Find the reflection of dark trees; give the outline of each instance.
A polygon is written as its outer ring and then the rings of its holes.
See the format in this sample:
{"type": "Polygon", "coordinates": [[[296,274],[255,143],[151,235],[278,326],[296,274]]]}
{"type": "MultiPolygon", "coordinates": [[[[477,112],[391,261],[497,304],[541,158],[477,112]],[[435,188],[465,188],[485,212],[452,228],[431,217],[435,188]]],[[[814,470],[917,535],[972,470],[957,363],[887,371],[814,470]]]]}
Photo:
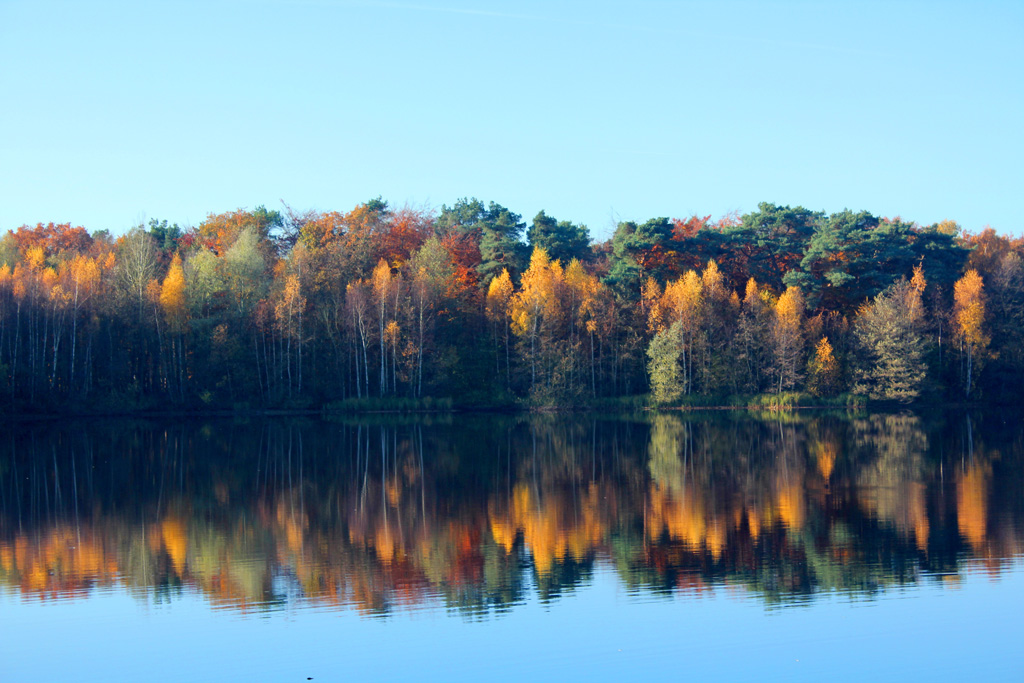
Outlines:
{"type": "Polygon", "coordinates": [[[0,582],[38,596],[84,594],[92,587],[120,581],[154,600],[169,600],[186,589],[203,591],[215,603],[246,609],[298,603],[350,606],[375,615],[424,604],[440,604],[474,619],[508,610],[533,593],[548,602],[590,581],[599,562],[610,562],[631,590],[698,594],[722,583],[741,585],[771,601],[807,600],[823,590],[865,595],[929,575],[957,574],[965,560],[976,558],[995,573],[1023,547],[1024,440],[1016,416],[809,415],[682,414],[627,420],[574,416],[421,418],[320,421],[213,422],[172,426],[141,422],[60,423],[11,427],[0,445],[0,582]]]}

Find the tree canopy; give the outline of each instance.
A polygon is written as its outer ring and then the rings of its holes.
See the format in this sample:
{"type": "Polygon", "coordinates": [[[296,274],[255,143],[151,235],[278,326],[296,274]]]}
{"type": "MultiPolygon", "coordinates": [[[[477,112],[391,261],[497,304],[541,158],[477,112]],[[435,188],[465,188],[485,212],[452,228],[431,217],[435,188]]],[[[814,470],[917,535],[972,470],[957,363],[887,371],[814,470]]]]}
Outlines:
{"type": "Polygon", "coordinates": [[[968,235],[952,221],[926,226],[861,211],[822,212],[764,202],[745,216],[666,218],[621,222],[608,242],[594,244],[586,227],[539,211],[527,226],[520,215],[498,203],[466,197],[438,211],[391,205],[379,196],[344,211],[274,211],[262,206],[210,214],[195,228],[153,218],[118,237],[66,223],[27,224],[0,236],[0,403],[12,410],[61,410],[68,406],[319,406],[337,401],[450,399],[465,404],[575,404],[650,392],[661,402],[772,392],[807,391],[824,397],[849,392],[885,400],[907,401],[924,396],[1018,401],[1024,376],[1024,242],[988,230],[968,235]]]}

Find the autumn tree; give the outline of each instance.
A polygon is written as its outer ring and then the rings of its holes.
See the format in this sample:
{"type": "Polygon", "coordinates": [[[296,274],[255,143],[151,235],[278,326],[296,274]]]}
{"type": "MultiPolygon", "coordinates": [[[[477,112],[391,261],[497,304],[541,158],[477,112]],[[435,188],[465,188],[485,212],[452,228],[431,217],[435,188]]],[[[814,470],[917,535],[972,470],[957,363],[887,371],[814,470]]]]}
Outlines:
{"type": "Polygon", "coordinates": [[[168,376],[176,379],[178,397],[184,401],[184,386],[186,374],[185,363],[184,337],[187,327],[186,284],[184,271],[180,256],[175,254],[162,284],[159,298],[170,339],[170,360],[172,368],[168,376]]]}
{"type": "Polygon", "coordinates": [[[986,299],[982,277],[972,268],[955,285],[954,291],[953,326],[954,336],[959,346],[961,362],[961,374],[964,396],[969,397],[975,387],[975,377],[985,358],[990,340],[986,331],[986,299]]]}
{"type": "Polygon", "coordinates": [[[559,351],[564,351],[557,342],[566,330],[564,326],[562,290],[564,284],[563,269],[558,261],[553,261],[542,247],[534,248],[529,267],[522,277],[522,288],[512,299],[512,330],[520,339],[524,353],[529,358],[530,376],[530,392],[536,398],[542,394],[546,395],[553,391],[557,380],[555,364],[566,357],[559,351]]]}
{"type": "Polygon", "coordinates": [[[695,359],[704,340],[702,333],[702,318],[704,302],[702,283],[698,274],[691,270],[681,278],[667,285],[664,292],[662,307],[666,312],[666,321],[680,324],[681,355],[680,360],[684,395],[693,392],[695,359]]]}
{"type": "Polygon", "coordinates": [[[701,275],[701,286],[703,294],[703,325],[704,341],[700,363],[702,388],[705,393],[716,394],[726,393],[736,386],[734,367],[735,361],[735,347],[733,342],[736,335],[741,304],[735,292],[731,291],[715,260],[708,260],[701,275]]]}
{"type": "Polygon", "coordinates": [[[772,326],[772,336],[774,355],[775,386],[778,393],[795,388],[802,377],[802,361],[804,349],[803,323],[804,309],[804,300],[798,287],[790,286],[779,298],[775,307],[775,314],[772,326]]]}
{"type": "Polygon", "coordinates": [[[382,396],[388,393],[387,368],[387,338],[384,331],[396,316],[396,307],[394,303],[398,296],[397,291],[401,284],[398,278],[392,276],[391,268],[385,260],[381,259],[373,270],[370,279],[378,326],[378,337],[380,353],[380,391],[382,396]]]}
{"type": "Polygon", "coordinates": [[[279,211],[269,211],[263,206],[258,206],[253,210],[239,209],[219,214],[209,214],[195,231],[194,238],[203,246],[210,249],[219,256],[224,256],[231,247],[235,245],[243,233],[248,232],[255,238],[253,244],[257,245],[265,252],[261,255],[266,259],[274,249],[270,241],[272,231],[283,226],[283,218],[279,211]]]}
{"type": "Polygon", "coordinates": [[[774,303],[769,292],[761,290],[754,278],[750,278],[746,285],[734,343],[741,376],[739,384],[748,393],[759,393],[765,388],[771,366],[772,353],[771,340],[771,328],[774,303]]]}
{"type": "Polygon", "coordinates": [[[807,374],[807,385],[810,392],[818,396],[833,396],[838,392],[840,379],[840,368],[827,337],[822,337],[816,346],[815,350],[808,363],[807,374]]]}
{"type": "Polygon", "coordinates": [[[51,223],[39,223],[33,227],[26,225],[19,227],[16,231],[9,233],[16,249],[22,252],[33,246],[42,248],[44,254],[48,257],[64,255],[85,254],[94,240],[82,226],[72,227],[70,223],[51,223]]]}
{"type": "Polygon", "coordinates": [[[505,363],[506,377],[505,384],[507,389],[511,389],[510,346],[509,342],[511,314],[510,304],[514,293],[512,281],[507,269],[503,269],[501,275],[491,280],[488,290],[486,305],[486,315],[491,322],[494,333],[496,372],[500,374],[502,354],[499,349],[503,346],[505,363]]]}
{"type": "Polygon", "coordinates": [[[96,260],[84,254],[77,254],[69,259],[60,263],[59,276],[65,290],[69,296],[72,324],[70,344],[69,382],[74,384],[77,358],[78,324],[82,309],[87,309],[92,300],[99,291],[101,276],[101,269],[96,260]]]}

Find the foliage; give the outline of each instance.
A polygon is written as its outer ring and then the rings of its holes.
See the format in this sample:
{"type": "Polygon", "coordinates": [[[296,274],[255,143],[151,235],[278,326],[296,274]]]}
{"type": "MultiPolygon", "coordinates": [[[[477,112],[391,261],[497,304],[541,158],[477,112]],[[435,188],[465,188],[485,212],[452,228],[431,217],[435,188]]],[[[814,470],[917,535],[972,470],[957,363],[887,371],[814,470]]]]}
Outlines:
{"type": "Polygon", "coordinates": [[[808,378],[808,388],[811,393],[817,396],[833,396],[839,391],[840,368],[827,337],[822,337],[815,348],[815,351],[808,364],[807,374],[808,378]]]}
{"type": "Polygon", "coordinates": [[[656,333],[648,349],[649,363],[648,367],[653,396],[656,402],[663,404],[676,402],[684,392],[683,372],[680,367],[680,358],[682,354],[682,323],[677,321],[667,328],[656,333]]]}
{"type": "Polygon", "coordinates": [[[969,397],[975,388],[974,376],[985,358],[990,340],[985,330],[986,314],[986,301],[983,280],[976,270],[970,269],[954,286],[954,308],[952,314],[954,337],[959,344],[961,359],[961,371],[964,395],[969,397]]]}
{"type": "Polygon", "coordinates": [[[909,281],[901,280],[876,296],[871,304],[863,306],[855,322],[855,334],[861,350],[855,376],[854,391],[878,399],[908,402],[918,397],[927,372],[924,361],[925,343],[922,333],[924,311],[921,296],[924,286],[923,280],[909,281]]]}
{"type": "Polygon", "coordinates": [[[7,412],[157,405],[202,409],[243,403],[258,408],[317,406],[352,400],[452,398],[456,405],[613,406],[619,398],[651,394],[656,403],[674,405],[743,404],[747,397],[770,393],[840,400],[844,389],[878,400],[908,401],[945,396],[1019,402],[1024,379],[1024,242],[986,230],[972,236],[950,222],[928,226],[846,210],[831,215],[767,202],[743,216],[621,221],[608,243],[592,244],[586,227],[539,212],[528,227],[519,215],[497,203],[468,197],[438,211],[392,206],[378,196],[345,211],[274,211],[261,207],[211,214],[195,229],[153,219],[118,238],[66,224],[40,223],[0,235],[0,403],[7,412]]]}

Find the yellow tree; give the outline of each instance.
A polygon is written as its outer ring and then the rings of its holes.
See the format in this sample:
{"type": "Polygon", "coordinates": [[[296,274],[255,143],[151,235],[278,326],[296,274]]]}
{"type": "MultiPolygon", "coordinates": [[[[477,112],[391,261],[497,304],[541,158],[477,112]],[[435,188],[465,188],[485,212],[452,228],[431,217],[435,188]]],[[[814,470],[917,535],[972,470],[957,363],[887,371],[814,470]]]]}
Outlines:
{"type": "Polygon", "coordinates": [[[529,337],[531,372],[531,391],[536,385],[536,342],[540,326],[541,314],[544,308],[544,280],[549,277],[550,259],[543,248],[537,247],[532,253],[529,267],[523,275],[521,290],[512,298],[512,328],[517,337],[529,337]]]}
{"type": "Polygon", "coordinates": [[[391,268],[382,257],[374,269],[370,277],[371,282],[373,298],[377,308],[379,346],[380,344],[380,388],[382,397],[387,393],[386,350],[385,328],[387,328],[389,307],[394,293],[395,283],[391,272],[391,268]]]}
{"type": "Polygon", "coordinates": [[[731,351],[739,309],[739,298],[727,288],[722,275],[715,260],[709,260],[701,276],[701,285],[703,301],[701,321],[700,352],[701,387],[704,392],[711,393],[722,390],[734,375],[731,351]]]}
{"type": "Polygon", "coordinates": [[[101,277],[101,270],[99,264],[92,258],[82,254],[77,254],[72,259],[62,262],[60,268],[60,277],[64,288],[69,292],[72,317],[70,381],[74,381],[76,361],[77,337],[77,326],[80,310],[87,305],[99,288],[101,277]]]}
{"type": "Polygon", "coordinates": [[[186,308],[185,303],[185,278],[180,256],[175,254],[162,284],[159,299],[168,327],[175,331],[180,331],[185,321],[186,308]]]}
{"type": "Polygon", "coordinates": [[[986,312],[983,280],[976,270],[970,269],[954,286],[954,307],[953,312],[954,334],[960,346],[961,358],[961,372],[964,384],[964,395],[968,397],[972,393],[975,367],[980,365],[985,356],[990,339],[987,335],[984,328],[986,312]]]}
{"type": "Polygon", "coordinates": [[[772,332],[775,355],[775,367],[777,378],[777,394],[794,387],[800,379],[800,360],[803,354],[804,344],[802,325],[804,309],[804,301],[800,288],[791,285],[780,297],[775,307],[775,316],[772,332]]]}
{"type": "Polygon", "coordinates": [[[831,396],[837,393],[839,386],[840,370],[839,365],[834,355],[833,348],[826,337],[822,337],[816,346],[814,353],[808,364],[808,387],[811,393],[820,396],[831,396]]]}
{"type": "Polygon", "coordinates": [[[504,339],[506,376],[506,387],[510,389],[511,385],[509,362],[510,306],[514,292],[513,283],[506,267],[499,276],[492,279],[488,288],[486,303],[486,317],[493,323],[496,353],[496,372],[500,372],[500,356],[497,352],[498,342],[498,329],[502,328],[502,335],[504,339]]]}
{"type": "Polygon", "coordinates": [[[641,292],[641,303],[642,309],[647,313],[648,328],[651,333],[656,333],[665,328],[664,314],[661,301],[663,294],[661,287],[653,277],[649,277],[643,285],[641,292]]]}
{"type": "MultiPolygon", "coordinates": [[[[521,290],[512,298],[512,331],[522,340],[528,340],[531,370],[531,393],[537,390],[538,360],[538,348],[542,334],[550,342],[554,341],[554,332],[561,318],[561,303],[558,296],[563,282],[563,273],[560,264],[556,261],[552,262],[545,249],[537,246],[532,254],[529,269],[523,274],[521,290]]],[[[545,344],[544,359],[549,359],[557,352],[553,343],[545,344]]]]}
{"type": "Polygon", "coordinates": [[[747,282],[739,318],[737,340],[737,358],[740,362],[744,389],[753,393],[759,393],[763,387],[763,381],[769,361],[770,320],[772,309],[768,292],[762,292],[756,280],[751,277],[747,282]]]}
{"type": "Polygon", "coordinates": [[[288,394],[291,399],[293,383],[297,383],[298,392],[301,392],[302,381],[301,368],[301,347],[303,332],[303,315],[306,305],[306,299],[301,295],[300,277],[293,273],[286,276],[281,296],[275,307],[275,317],[278,328],[286,341],[285,350],[285,358],[286,372],[288,379],[288,394]],[[292,371],[292,351],[293,341],[298,347],[295,377],[292,371]]]}
{"type": "Polygon", "coordinates": [[[392,386],[392,390],[397,392],[397,367],[398,345],[400,337],[401,328],[395,320],[390,320],[385,328],[384,334],[387,344],[391,346],[392,386]]]}
{"type": "Polygon", "coordinates": [[[184,379],[186,374],[184,368],[184,334],[186,327],[185,275],[180,256],[175,254],[161,286],[159,297],[160,306],[163,312],[170,338],[172,363],[175,367],[176,372],[172,371],[169,376],[177,375],[179,397],[184,398],[184,379]]]}
{"type": "Polygon", "coordinates": [[[574,322],[572,328],[576,343],[584,333],[588,343],[591,393],[595,396],[597,392],[596,371],[596,357],[597,333],[606,321],[611,298],[610,293],[597,277],[586,272],[581,262],[577,259],[573,259],[566,270],[564,276],[566,286],[571,293],[571,299],[574,309],[572,313],[574,322]]]}
{"type": "MultiPolygon", "coordinates": [[[[0,264],[0,365],[3,365],[4,349],[7,348],[6,340],[10,302],[13,286],[13,280],[12,269],[5,261],[0,264]]],[[[0,373],[0,381],[5,380],[4,376],[0,373]]]]}
{"type": "Polygon", "coordinates": [[[690,270],[679,279],[667,285],[662,300],[662,307],[666,310],[667,320],[680,323],[680,335],[681,363],[683,375],[683,393],[688,394],[692,392],[694,357],[702,322],[703,294],[703,286],[700,278],[695,271],[690,270]]]}
{"type": "Polygon", "coordinates": [[[52,347],[53,351],[51,371],[51,388],[57,388],[58,354],[59,345],[62,335],[66,312],[70,305],[72,295],[64,289],[58,280],[57,273],[51,268],[44,270],[44,282],[49,293],[49,298],[53,306],[53,316],[52,320],[53,330],[53,340],[52,347]]]}

